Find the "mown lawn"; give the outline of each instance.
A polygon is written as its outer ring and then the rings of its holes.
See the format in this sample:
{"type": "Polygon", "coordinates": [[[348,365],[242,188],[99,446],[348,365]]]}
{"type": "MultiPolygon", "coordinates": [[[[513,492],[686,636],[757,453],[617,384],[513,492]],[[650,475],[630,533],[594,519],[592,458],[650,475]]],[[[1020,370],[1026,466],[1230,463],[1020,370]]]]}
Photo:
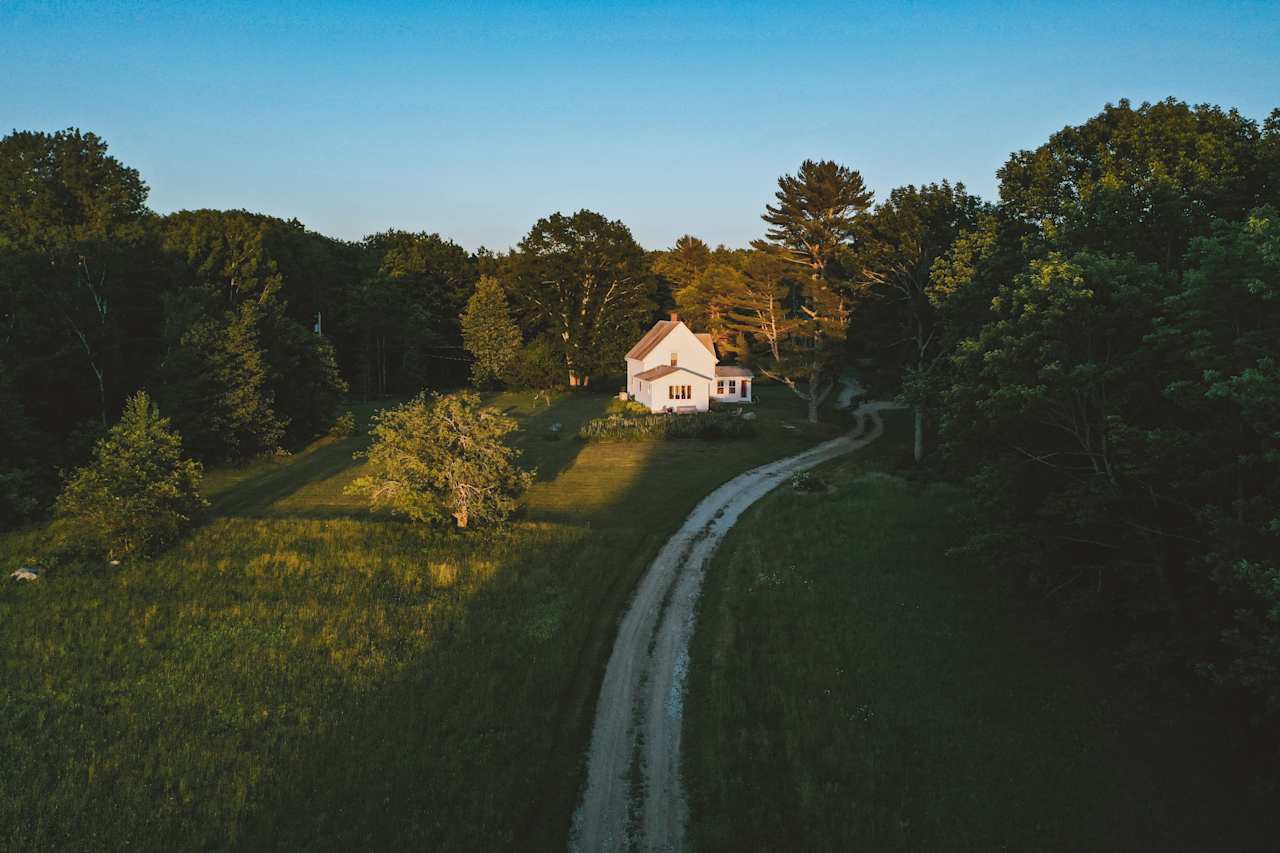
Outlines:
{"type": "MultiPolygon", "coordinates": [[[[208,474],[211,519],[158,559],[51,573],[35,584],[0,581],[0,850],[183,849],[562,849],[579,785],[596,690],[619,613],[640,571],[694,503],[720,482],[749,467],[835,434],[843,425],[806,426],[803,404],[784,389],[759,388],[760,435],[747,441],[585,444],[571,437],[581,423],[603,412],[609,398],[593,394],[561,395],[547,403],[519,393],[491,399],[524,423],[516,440],[539,475],[513,528],[502,534],[423,529],[367,510],[341,490],[361,469],[350,457],[365,439],[322,440],[301,453],[208,474]],[[547,439],[552,422],[563,424],[560,440],[547,439]]],[[[6,575],[39,547],[47,531],[33,528],[0,538],[0,567],[6,575]]]]}
{"type": "Polygon", "coordinates": [[[910,425],[901,413],[889,413],[887,436],[867,450],[820,470],[835,490],[816,496],[779,488],[742,517],[709,567],[694,644],[684,740],[692,841],[697,851],[995,851],[1275,850],[1280,813],[1261,784],[1249,785],[1233,739],[1221,737],[1224,723],[1186,702],[1154,699],[1118,678],[1105,658],[1055,634],[1053,624],[1010,599],[1006,584],[976,564],[946,556],[962,533],[952,511],[965,497],[951,486],[913,484],[890,473],[909,445],[910,425]]]}

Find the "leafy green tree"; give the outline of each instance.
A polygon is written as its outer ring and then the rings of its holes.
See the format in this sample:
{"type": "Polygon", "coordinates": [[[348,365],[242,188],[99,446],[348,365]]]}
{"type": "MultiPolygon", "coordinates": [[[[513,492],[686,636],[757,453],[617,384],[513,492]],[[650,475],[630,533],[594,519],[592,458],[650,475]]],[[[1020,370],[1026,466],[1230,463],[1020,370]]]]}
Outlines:
{"type": "Polygon", "coordinates": [[[477,278],[477,261],[457,245],[434,234],[388,231],[365,238],[361,247],[365,257],[365,271],[349,297],[335,326],[339,341],[345,343],[352,382],[366,398],[394,393],[415,392],[430,384],[443,384],[454,377],[453,368],[462,366],[462,343],[459,319],[477,278]]]}
{"type": "Polygon", "coordinates": [[[57,502],[57,511],[101,542],[110,558],[152,553],[174,540],[206,504],[200,494],[201,465],[182,456],[180,438],[144,392],[139,392],[128,400],[121,418],[97,446],[93,463],[73,473],[57,502]]]}
{"type": "Polygon", "coordinates": [[[479,281],[461,318],[461,323],[464,345],[473,358],[472,380],[478,386],[500,378],[523,342],[520,329],[511,318],[506,295],[497,279],[485,275],[479,281]]]}
{"type": "Polygon", "coordinates": [[[509,387],[522,389],[543,390],[557,387],[563,384],[563,360],[559,350],[546,336],[540,336],[519,348],[506,367],[502,379],[509,387]]]}
{"type": "Polygon", "coordinates": [[[165,336],[172,342],[158,370],[161,399],[194,455],[207,460],[242,458],[280,447],[288,424],[277,412],[268,359],[261,338],[263,306],[248,300],[233,310],[214,311],[207,304],[208,297],[188,294],[167,299],[165,336]]]}
{"type": "Polygon", "coordinates": [[[1015,154],[1001,173],[1001,208],[984,214],[932,267],[927,296],[938,317],[945,355],[927,377],[929,399],[940,404],[940,454],[953,472],[970,475],[972,546],[992,564],[1009,565],[1024,589],[1112,614],[1137,635],[1160,638],[1160,651],[1172,663],[1195,666],[1232,691],[1248,691],[1275,708],[1280,691],[1274,588],[1276,437],[1280,432],[1274,284],[1274,212],[1248,209],[1273,194],[1273,129],[1213,107],[1166,102],[1133,109],[1123,102],[1078,127],[1066,128],[1037,150],[1015,154]]]}
{"type": "Polygon", "coordinates": [[[1259,125],[1236,112],[1209,105],[1191,106],[1172,98],[1133,108],[1127,100],[1111,105],[1081,125],[1064,128],[1035,150],[1018,152],[999,170],[1001,199],[1008,214],[1028,223],[1050,225],[1061,250],[1088,248],[1118,254],[1129,253],[1169,271],[1177,266],[1193,237],[1207,232],[1212,218],[1238,219],[1265,200],[1267,163],[1259,125]]]}
{"type": "Polygon", "coordinates": [[[300,224],[242,211],[201,210],[178,213],[166,218],[164,249],[174,265],[180,291],[166,296],[165,339],[167,344],[160,373],[164,404],[193,449],[205,459],[244,456],[285,444],[296,445],[327,431],[337,413],[338,402],[348,386],[339,376],[335,353],[329,341],[290,316],[284,294],[291,291],[307,299],[307,289],[286,276],[301,276],[299,255],[334,248],[309,236],[300,224]],[[284,258],[285,271],[277,259],[284,258]]]}
{"type": "Polygon", "coordinates": [[[696,274],[689,283],[675,293],[675,301],[682,319],[696,331],[710,333],[718,348],[729,350],[733,348],[729,320],[732,294],[742,291],[742,274],[736,267],[723,263],[713,263],[696,274]]]}
{"type": "Polygon", "coordinates": [[[205,210],[175,212],[164,219],[164,250],[179,263],[179,275],[184,284],[194,285],[212,293],[226,306],[235,307],[245,300],[266,303],[283,289],[283,277],[271,252],[273,231],[286,225],[273,217],[241,211],[205,210]]]}
{"type": "Polygon", "coordinates": [[[507,277],[518,305],[523,311],[531,334],[547,334],[559,349],[571,387],[588,385],[593,372],[617,369],[627,348],[636,340],[653,311],[654,284],[645,262],[645,254],[624,224],[585,209],[568,217],[558,212],[537,222],[507,262],[507,277]]]}
{"type": "Polygon", "coordinates": [[[55,133],[15,132],[0,140],[0,324],[0,360],[13,371],[14,386],[34,419],[53,427],[94,415],[104,424],[119,401],[117,376],[129,372],[145,352],[145,315],[155,307],[154,270],[146,261],[151,247],[150,214],[146,208],[147,188],[137,172],[108,154],[106,142],[93,134],[72,129],[55,133]]]}
{"type": "Polygon", "coordinates": [[[851,332],[864,351],[873,356],[880,369],[880,385],[902,387],[904,383],[915,408],[914,456],[918,463],[924,457],[926,417],[932,402],[925,391],[930,387],[927,375],[941,365],[945,333],[940,327],[940,317],[930,297],[932,266],[946,253],[961,234],[976,227],[983,208],[978,199],[968,194],[962,184],[943,183],[894,189],[883,203],[864,218],[858,261],[866,280],[870,282],[866,298],[852,317],[851,332]]]}
{"type": "Polygon", "coordinates": [[[765,239],[753,242],[753,247],[795,266],[802,275],[796,277],[785,295],[780,288],[784,279],[772,276],[758,278],[758,285],[742,293],[747,299],[734,307],[738,324],[755,340],[764,342],[765,363],[756,362],[762,373],[785,384],[808,403],[810,422],[818,422],[818,409],[835,385],[836,370],[848,329],[854,286],[838,260],[848,252],[858,234],[857,218],[871,206],[874,194],[866,188],[860,173],[833,162],[804,160],[796,175],[784,175],[778,180],[777,205],[769,204],[762,218],[769,226],[765,239]],[[763,286],[770,278],[776,284],[763,286]]]}
{"type": "Polygon", "coordinates": [[[286,316],[281,302],[266,307],[258,321],[259,339],[263,345],[273,411],[284,426],[283,441],[290,446],[297,446],[327,432],[333,424],[348,386],[339,372],[335,349],[328,338],[305,327],[286,316]]]}
{"type": "Polygon", "coordinates": [[[1164,297],[1149,341],[1161,363],[1169,365],[1164,394],[1177,408],[1136,437],[1142,441],[1143,478],[1166,505],[1192,509],[1192,519],[1177,531],[1202,543],[1189,569],[1210,578],[1229,617],[1220,627],[1222,646],[1205,653],[1201,669],[1222,685],[1255,693],[1272,714],[1280,714],[1280,559],[1280,380],[1280,216],[1275,208],[1259,208],[1241,222],[1215,222],[1211,235],[1193,242],[1182,287],[1164,297]]]}
{"type": "Polygon", "coordinates": [[[440,522],[451,517],[460,529],[476,524],[501,524],[515,508],[517,499],[532,481],[532,475],[515,464],[519,454],[503,441],[518,425],[492,407],[483,407],[477,394],[466,392],[444,396],[422,394],[406,404],[380,412],[374,419],[372,447],[360,456],[366,458],[373,473],[355,480],[348,488],[348,493],[368,496],[374,508],[384,507],[420,522],[440,522]]]}
{"type": "Polygon", "coordinates": [[[688,234],[679,237],[673,249],[655,253],[652,263],[653,272],[667,279],[675,292],[690,286],[698,276],[706,270],[714,261],[713,253],[703,240],[688,234]]]}

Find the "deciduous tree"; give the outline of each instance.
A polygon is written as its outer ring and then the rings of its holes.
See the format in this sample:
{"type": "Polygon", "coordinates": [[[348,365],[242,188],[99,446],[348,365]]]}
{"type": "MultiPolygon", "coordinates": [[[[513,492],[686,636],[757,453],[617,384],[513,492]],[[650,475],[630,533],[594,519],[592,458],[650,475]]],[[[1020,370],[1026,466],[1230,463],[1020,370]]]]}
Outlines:
{"type": "Polygon", "coordinates": [[[419,522],[439,522],[451,517],[460,529],[477,524],[500,524],[516,507],[516,500],[532,481],[532,474],[515,464],[519,454],[503,440],[518,424],[492,407],[483,407],[477,394],[465,392],[446,396],[422,394],[404,405],[378,413],[374,419],[372,447],[363,455],[373,472],[353,482],[347,492],[368,496],[374,508],[385,507],[419,522]]]}
{"type": "Polygon", "coordinates": [[[593,371],[617,369],[627,348],[635,342],[653,311],[653,280],[646,267],[644,252],[621,221],[609,220],[595,212],[584,210],[567,217],[559,212],[537,222],[508,261],[508,281],[532,331],[547,334],[559,347],[571,387],[588,385],[593,371]]]}

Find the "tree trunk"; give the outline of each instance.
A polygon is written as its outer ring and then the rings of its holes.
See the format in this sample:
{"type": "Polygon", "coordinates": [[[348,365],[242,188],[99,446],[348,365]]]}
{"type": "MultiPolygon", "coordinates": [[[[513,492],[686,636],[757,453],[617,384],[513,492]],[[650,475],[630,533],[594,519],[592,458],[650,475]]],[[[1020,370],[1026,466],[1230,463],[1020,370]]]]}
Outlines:
{"type": "Polygon", "coordinates": [[[924,454],[924,432],[925,418],[923,408],[919,403],[915,407],[914,450],[914,461],[918,464],[922,461],[924,454]]]}
{"type": "Polygon", "coordinates": [[[461,508],[453,513],[458,528],[466,528],[468,524],[469,516],[468,512],[465,508],[461,508]]]}
{"type": "Polygon", "coordinates": [[[578,387],[579,381],[577,374],[571,367],[568,372],[568,381],[569,387],[574,388],[578,387]]]}
{"type": "Polygon", "coordinates": [[[808,396],[808,418],[809,422],[815,424],[819,422],[818,414],[819,404],[818,394],[811,390],[808,396]]]}

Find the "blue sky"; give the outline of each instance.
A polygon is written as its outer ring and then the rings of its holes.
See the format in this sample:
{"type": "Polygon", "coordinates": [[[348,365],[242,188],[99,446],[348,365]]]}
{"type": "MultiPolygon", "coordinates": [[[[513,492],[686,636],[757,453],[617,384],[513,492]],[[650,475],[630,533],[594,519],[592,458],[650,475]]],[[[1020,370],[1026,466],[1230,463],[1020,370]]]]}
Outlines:
{"type": "Polygon", "coordinates": [[[1233,106],[1259,121],[1280,104],[1280,2],[752,4],[748,3],[255,3],[93,4],[0,0],[0,130],[78,127],[104,135],[116,156],[143,172],[155,210],[239,207],[300,219],[316,231],[351,239],[390,227],[439,232],[468,248],[514,245],[540,215],[588,207],[624,221],[647,248],[663,248],[688,231],[716,244],[743,245],[763,231],[759,216],[779,177],[807,157],[835,159],[859,170],[880,197],[894,186],[950,178],[991,199],[996,195],[995,171],[1013,150],[1039,145],[1057,128],[1086,119],[1109,101],[1176,98],[1233,106]]]}

